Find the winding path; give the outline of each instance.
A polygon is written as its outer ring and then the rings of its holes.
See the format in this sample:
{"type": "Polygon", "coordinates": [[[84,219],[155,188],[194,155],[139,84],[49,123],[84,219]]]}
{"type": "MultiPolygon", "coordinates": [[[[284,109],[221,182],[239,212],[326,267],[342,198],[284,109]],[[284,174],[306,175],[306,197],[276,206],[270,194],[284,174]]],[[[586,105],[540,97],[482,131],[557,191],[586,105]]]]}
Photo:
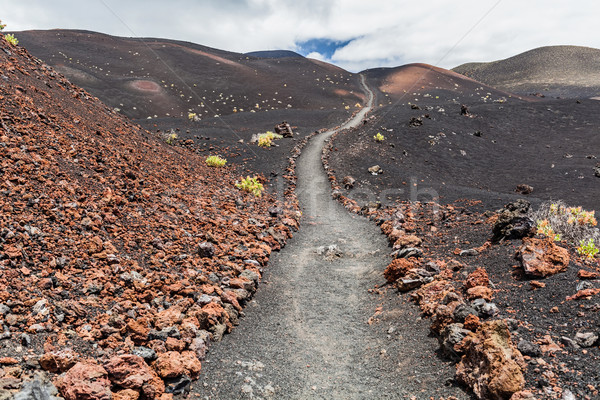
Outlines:
{"type": "MultiPolygon", "coordinates": [[[[245,309],[246,316],[232,333],[213,346],[203,366],[203,374],[191,391],[204,399],[405,399],[422,381],[404,383],[403,380],[414,378],[415,369],[438,368],[426,364],[414,367],[412,361],[388,356],[386,349],[390,344],[390,336],[367,323],[377,307],[378,297],[367,290],[382,282],[382,272],[389,261],[387,241],[373,223],[349,213],[330,196],[330,186],[321,162],[322,146],[336,131],[329,131],[312,138],[297,162],[297,193],[303,209],[302,228],[280,253],[274,254],[256,296],[245,309]],[[319,247],[337,246],[338,257],[319,253],[319,247]]],[[[373,94],[361,76],[364,88],[369,97],[369,104],[340,129],[357,126],[372,107],[373,94]]],[[[404,351],[416,360],[415,352],[423,351],[414,346],[404,351]]],[[[419,335],[427,335],[425,324],[419,335]]]]}

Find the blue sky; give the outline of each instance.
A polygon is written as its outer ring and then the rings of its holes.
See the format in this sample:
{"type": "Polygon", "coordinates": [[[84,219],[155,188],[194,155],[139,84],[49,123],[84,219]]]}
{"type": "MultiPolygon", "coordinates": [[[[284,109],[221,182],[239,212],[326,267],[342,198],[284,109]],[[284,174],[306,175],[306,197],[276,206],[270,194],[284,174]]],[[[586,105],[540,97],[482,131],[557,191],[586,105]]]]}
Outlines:
{"type": "Polygon", "coordinates": [[[188,41],[221,49],[239,52],[280,49],[292,50],[311,57],[331,62],[354,72],[373,67],[396,66],[413,62],[422,62],[448,68],[470,61],[490,61],[509,57],[540,46],[569,44],[600,48],[600,2],[589,0],[570,2],[559,0],[466,0],[460,1],[430,0],[426,2],[399,0],[165,0],[0,0],[0,17],[10,30],[66,28],[91,30],[121,36],[161,37],[188,41]]]}
{"type": "Polygon", "coordinates": [[[348,45],[354,38],[347,40],[334,40],[327,38],[315,38],[300,42],[295,44],[297,48],[297,52],[305,56],[311,56],[311,55],[319,57],[323,59],[331,59],[337,50],[348,45]]]}

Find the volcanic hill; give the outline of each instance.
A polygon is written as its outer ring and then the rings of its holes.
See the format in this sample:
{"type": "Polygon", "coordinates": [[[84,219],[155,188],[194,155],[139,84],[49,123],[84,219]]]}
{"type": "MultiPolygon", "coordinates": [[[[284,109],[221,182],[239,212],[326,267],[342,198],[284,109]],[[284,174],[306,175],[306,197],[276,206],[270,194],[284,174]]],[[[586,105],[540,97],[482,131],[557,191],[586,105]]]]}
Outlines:
{"type": "Polygon", "coordinates": [[[500,89],[524,95],[533,94],[540,96],[568,98],[587,98],[600,96],[600,49],[576,46],[548,46],[531,50],[509,58],[492,62],[486,62],[468,63],[455,67],[453,71],[500,89]]]}
{"type": "Polygon", "coordinates": [[[337,151],[332,154],[331,166],[340,180],[349,175],[358,181],[350,193],[357,200],[364,202],[379,200],[385,203],[399,198],[405,200],[430,200],[434,196],[444,203],[464,198],[473,198],[483,201],[488,207],[497,208],[521,196],[518,185],[528,185],[534,190],[526,195],[536,204],[548,199],[559,199],[591,209],[598,209],[596,186],[600,180],[595,174],[598,154],[593,150],[600,146],[600,138],[597,134],[599,102],[587,99],[542,99],[512,95],[477,82],[451,71],[420,64],[364,72],[373,88],[378,90],[379,107],[362,127],[340,134],[335,141],[337,151]],[[384,173],[372,174],[366,169],[378,164],[384,173]],[[380,132],[386,139],[378,143],[372,138],[380,132]]]}
{"type": "Polygon", "coordinates": [[[268,177],[279,175],[286,165],[287,156],[295,144],[291,141],[279,141],[267,151],[250,144],[254,135],[273,129],[276,124],[287,121],[301,138],[323,127],[339,125],[364,103],[365,97],[359,85],[358,76],[326,63],[301,57],[272,58],[273,52],[259,53],[267,58],[228,52],[190,43],[163,39],[122,38],[86,31],[62,30],[26,31],[16,33],[22,46],[66,76],[73,83],[89,91],[110,107],[131,118],[149,130],[175,133],[181,141],[192,140],[197,151],[211,153],[227,152],[229,148],[236,148],[230,154],[231,161],[248,165],[248,172],[260,170],[268,177]]]}

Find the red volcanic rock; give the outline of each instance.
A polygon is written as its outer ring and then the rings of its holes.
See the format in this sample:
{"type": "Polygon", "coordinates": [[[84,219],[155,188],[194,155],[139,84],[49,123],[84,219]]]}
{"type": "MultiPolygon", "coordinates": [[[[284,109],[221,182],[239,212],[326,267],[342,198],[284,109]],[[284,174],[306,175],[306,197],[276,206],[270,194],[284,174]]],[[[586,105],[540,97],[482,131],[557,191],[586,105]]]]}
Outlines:
{"type": "Polygon", "coordinates": [[[183,320],[183,314],[180,308],[174,306],[160,312],[157,315],[154,322],[155,329],[161,330],[168,327],[173,326],[179,323],[183,320]]]}
{"type": "Polygon", "coordinates": [[[542,282],[535,280],[533,280],[529,282],[532,289],[544,288],[547,285],[543,282],[542,282]]]}
{"type": "Polygon", "coordinates": [[[600,273],[596,272],[589,271],[581,269],[578,272],[578,277],[581,279],[596,279],[600,278],[600,273]]]}
{"type": "Polygon", "coordinates": [[[479,327],[481,324],[480,318],[475,315],[471,314],[469,314],[466,318],[464,322],[464,328],[472,331],[476,331],[479,327]]]}
{"type": "Polygon", "coordinates": [[[483,323],[474,335],[467,336],[461,345],[465,352],[457,367],[456,375],[458,380],[469,386],[479,399],[508,400],[515,393],[523,389],[525,385],[523,371],[525,364],[523,357],[511,340],[510,333],[503,321],[497,320],[483,323]]]}
{"type": "Polygon", "coordinates": [[[69,370],[68,370],[64,376],[58,378],[55,382],[57,388],[65,400],[110,400],[112,396],[110,389],[111,385],[106,370],[101,366],[92,362],[87,361],[83,362],[79,362],[69,370]]]}
{"type": "Polygon", "coordinates": [[[140,393],[137,391],[130,389],[126,389],[113,393],[113,395],[112,400],[138,400],[140,397],[140,393]]]}
{"type": "Polygon", "coordinates": [[[148,337],[150,330],[148,326],[148,322],[146,318],[141,318],[137,320],[132,320],[128,322],[127,327],[130,332],[131,332],[131,336],[132,340],[139,342],[145,341],[148,337]]]}
{"type": "Polygon", "coordinates": [[[522,245],[518,250],[515,257],[520,260],[526,274],[537,277],[546,277],[566,270],[569,264],[570,258],[567,250],[558,246],[549,238],[543,239],[525,238],[522,245]]]}
{"type": "Polygon", "coordinates": [[[158,358],[153,364],[153,367],[157,372],[160,377],[164,379],[170,378],[174,378],[182,375],[185,373],[184,366],[181,359],[181,353],[174,351],[168,351],[168,352],[161,354],[158,358]]]}
{"type": "Polygon", "coordinates": [[[398,249],[406,247],[415,247],[419,246],[422,242],[422,240],[418,237],[414,235],[402,235],[395,241],[393,245],[394,249],[398,249]]]}
{"type": "Polygon", "coordinates": [[[141,357],[134,355],[128,354],[126,355],[116,356],[110,359],[104,366],[110,380],[114,384],[127,389],[132,389],[141,390],[148,382],[152,382],[157,376],[155,372],[151,369],[141,357]]]}
{"type": "Polygon", "coordinates": [[[510,400],[535,400],[536,398],[534,394],[531,391],[527,390],[523,390],[513,394],[510,398],[510,400]]]}
{"type": "Polygon", "coordinates": [[[489,285],[489,278],[487,273],[484,268],[478,268],[469,274],[466,280],[465,284],[465,288],[467,289],[473,288],[477,286],[481,286],[488,287],[489,285]]]}
{"type": "Polygon", "coordinates": [[[186,348],[186,344],[184,341],[170,337],[165,341],[165,346],[167,350],[172,351],[182,351],[186,348]]]}
{"type": "Polygon", "coordinates": [[[185,351],[181,353],[182,357],[182,362],[185,370],[188,375],[193,378],[197,377],[201,371],[201,363],[198,359],[195,353],[191,351],[185,351]]]}
{"type": "Polygon", "coordinates": [[[159,376],[165,379],[170,378],[174,378],[186,374],[191,377],[195,377],[201,372],[201,364],[194,352],[190,351],[185,351],[181,353],[176,351],[170,351],[160,355],[153,365],[159,376]]]}
{"type": "Polygon", "coordinates": [[[494,291],[490,288],[485,286],[474,286],[476,287],[472,287],[467,290],[467,297],[470,301],[471,300],[479,298],[482,298],[488,301],[492,299],[494,291]]]}
{"type": "Polygon", "coordinates": [[[402,258],[393,260],[386,268],[384,272],[384,276],[389,283],[393,283],[398,279],[404,276],[409,270],[417,267],[417,264],[409,259],[402,258]]]}
{"type": "Polygon", "coordinates": [[[596,295],[600,293],[600,288],[591,288],[587,289],[584,289],[580,290],[575,294],[571,296],[566,297],[566,301],[581,299],[588,298],[596,295]]]}
{"type": "Polygon", "coordinates": [[[47,371],[55,373],[60,373],[64,372],[68,370],[75,365],[78,359],[78,354],[70,349],[65,349],[63,350],[50,352],[45,354],[39,359],[39,363],[42,368],[47,371]]]}

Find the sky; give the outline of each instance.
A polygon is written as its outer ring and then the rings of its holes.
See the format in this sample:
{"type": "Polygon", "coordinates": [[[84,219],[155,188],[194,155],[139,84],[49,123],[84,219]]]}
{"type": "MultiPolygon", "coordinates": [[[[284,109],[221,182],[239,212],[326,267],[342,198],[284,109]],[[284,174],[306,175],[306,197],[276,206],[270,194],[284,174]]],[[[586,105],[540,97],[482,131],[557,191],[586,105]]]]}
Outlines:
{"type": "Polygon", "coordinates": [[[187,41],[207,46],[241,53],[262,50],[291,50],[310,57],[330,62],[353,72],[376,67],[391,67],[416,62],[424,62],[449,69],[466,62],[503,59],[537,47],[552,45],[576,45],[600,48],[600,2],[593,0],[579,0],[572,2],[561,0],[474,0],[449,1],[431,0],[119,0],[0,0],[0,18],[10,31],[33,29],[85,29],[119,36],[156,37],[187,41]]]}

